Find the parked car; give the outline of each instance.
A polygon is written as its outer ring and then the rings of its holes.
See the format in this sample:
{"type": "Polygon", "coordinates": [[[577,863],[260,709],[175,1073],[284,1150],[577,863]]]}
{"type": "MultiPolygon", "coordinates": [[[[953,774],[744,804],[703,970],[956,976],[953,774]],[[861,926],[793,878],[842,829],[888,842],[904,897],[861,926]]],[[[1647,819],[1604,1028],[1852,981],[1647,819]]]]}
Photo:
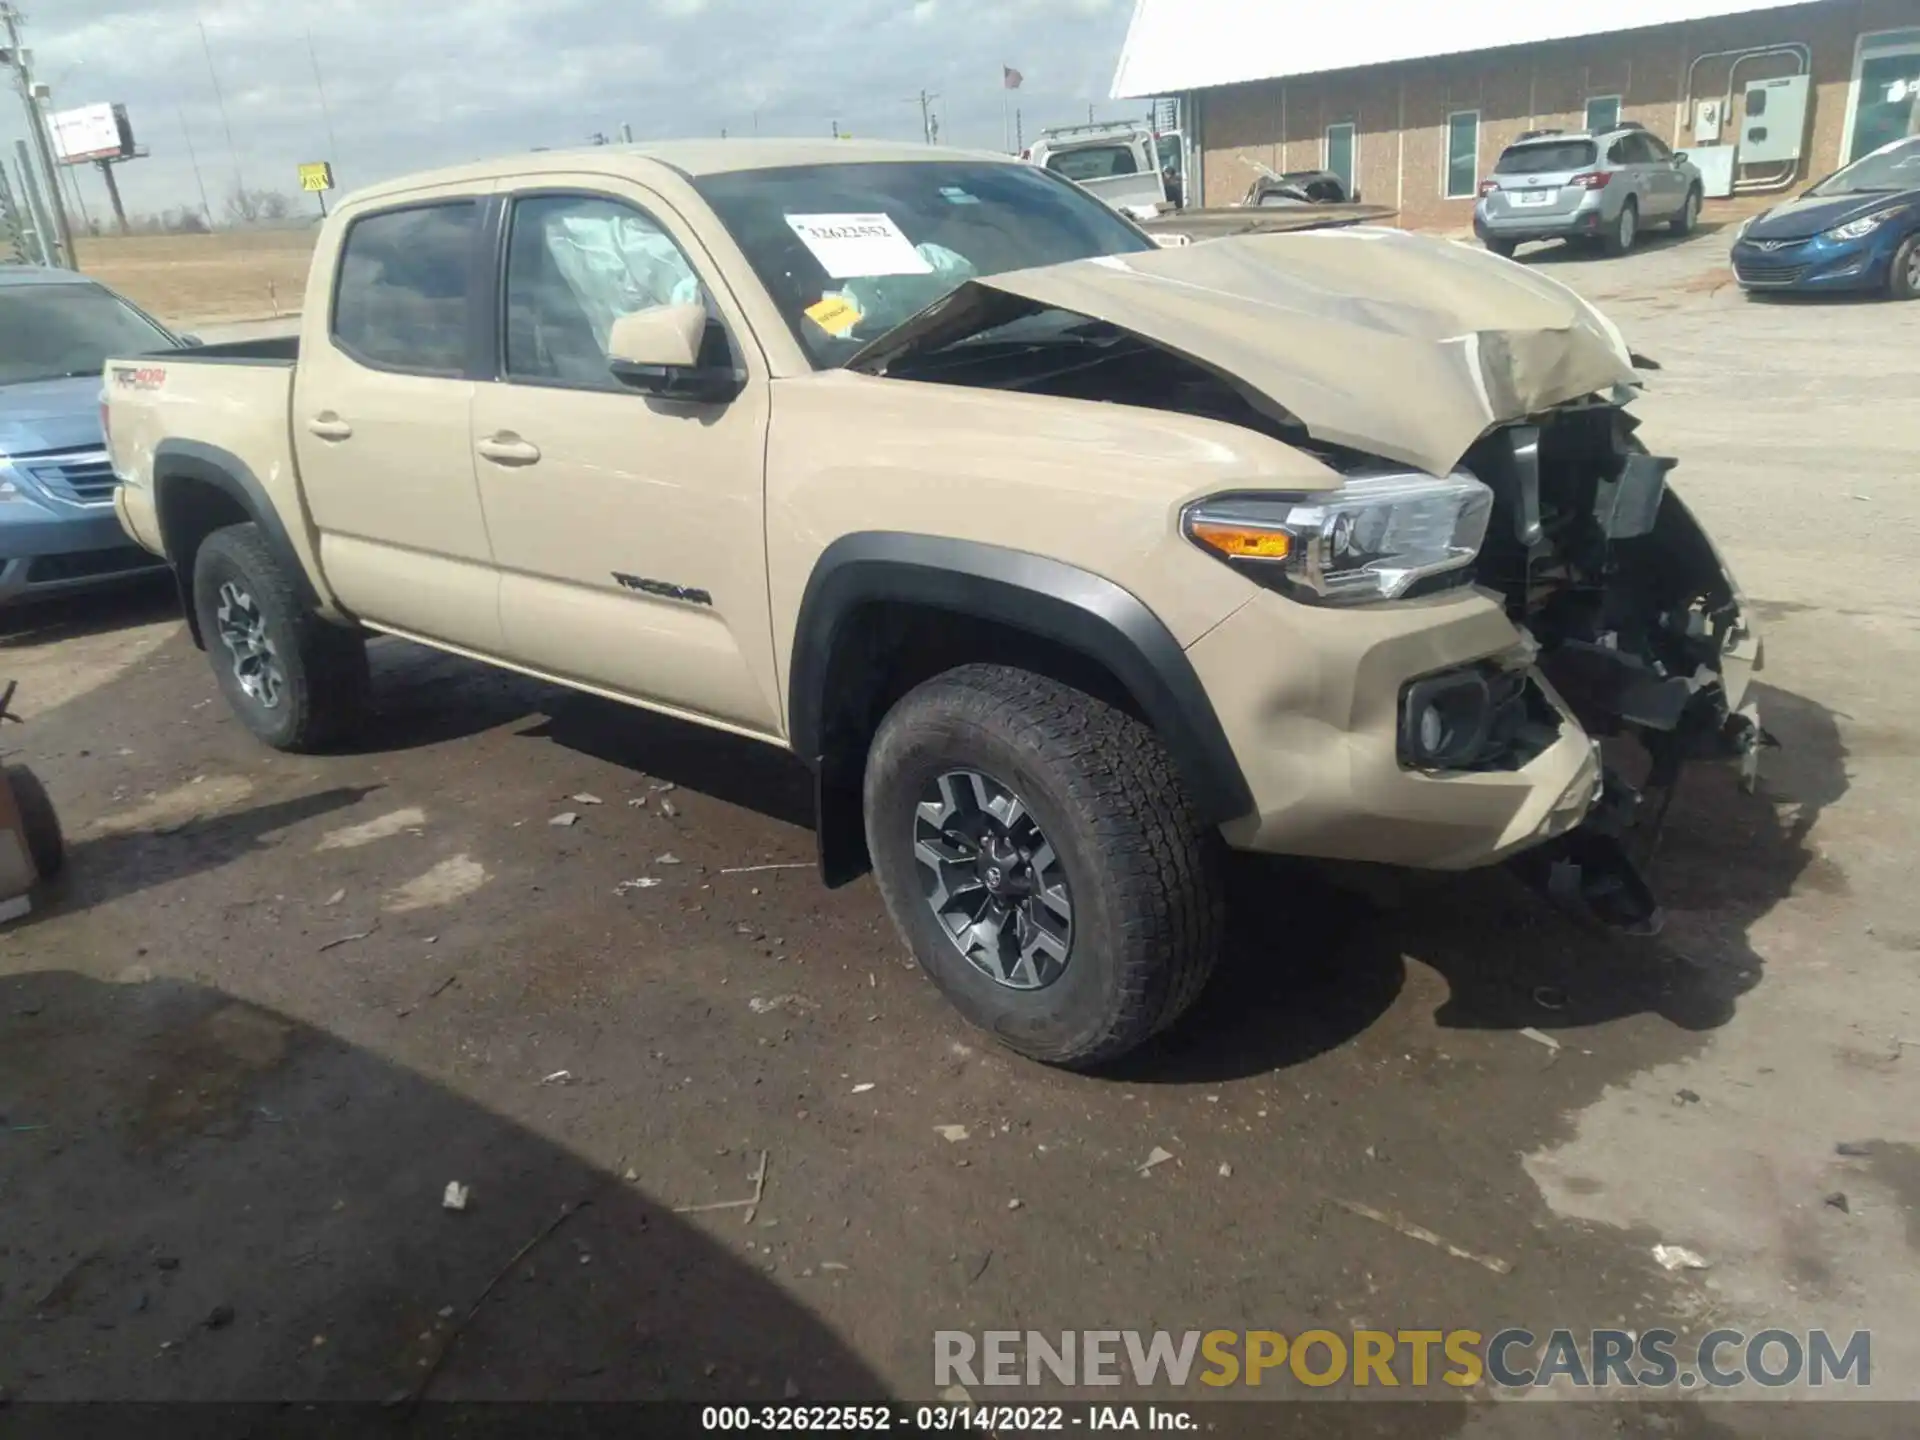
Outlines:
{"type": "Polygon", "coordinates": [[[0,606],[115,584],[156,568],[161,562],[126,537],[113,510],[114,478],[102,435],[101,376],[107,356],[177,350],[187,343],[102,285],[68,270],[0,265],[0,606]]]}
{"type": "Polygon", "coordinates": [[[921,966],[967,1018],[1022,1054],[1069,1066],[1111,1060],[1170,1023],[1196,998],[1220,951],[1227,847],[1458,870],[1518,857],[1551,893],[1639,927],[1658,914],[1620,839],[1637,797],[1593,737],[1640,737],[1663,787],[1688,759],[1749,757],[1759,734],[1746,690],[1759,653],[1733,580],[1622,407],[1638,378],[1620,333],[1568,286],[1476,251],[1395,230],[1237,236],[1165,249],[1083,189],[1008,157],[867,142],[727,140],[514,157],[387,183],[346,198],[319,235],[299,340],[109,361],[110,432],[128,533],[175,565],[193,628],[237,717],[266,744],[294,751],[333,744],[356,724],[368,691],[366,632],[391,632],[795,752],[814,770],[819,861],[829,884],[875,870],[887,908],[921,966]]]}
{"type": "Polygon", "coordinates": [[[1552,239],[1597,241],[1609,255],[1624,254],[1647,227],[1662,223],[1678,235],[1690,232],[1698,219],[1704,191],[1703,177],[1683,152],[1676,153],[1638,124],[1629,122],[1603,132],[1534,131],[1502,151],[1491,176],[1480,183],[1474,214],[1475,233],[1487,248],[1509,258],[1522,242],[1552,239]]]}
{"type": "Polygon", "coordinates": [[[1817,183],[1799,197],[1743,222],[1730,253],[1736,281],[1745,291],[1884,292],[1895,300],[1920,298],[1920,136],[1890,142],[1817,183]]]}
{"type": "Polygon", "coordinates": [[[1149,123],[1121,121],[1048,128],[1035,140],[1024,158],[1081,186],[1118,211],[1135,219],[1149,218],[1176,207],[1175,195],[1169,188],[1159,138],[1149,123]]]}

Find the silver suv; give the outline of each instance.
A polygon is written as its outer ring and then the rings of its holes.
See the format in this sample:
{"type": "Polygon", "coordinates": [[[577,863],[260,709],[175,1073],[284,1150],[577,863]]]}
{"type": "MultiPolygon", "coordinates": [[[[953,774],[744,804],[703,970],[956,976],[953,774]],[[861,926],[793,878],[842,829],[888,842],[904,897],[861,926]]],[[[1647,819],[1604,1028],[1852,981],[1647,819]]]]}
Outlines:
{"type": "Polygon", "coordinates": [[[1611,256],[1626,252],[1646,226],[1665,222],[1675,234],[1688,234],[1698,218],[1703,194],[1703,177],[1684,152],[1675,153],[1637,123],[1626,123],[1604,132],[1531,131],[1501,153],[1492,177],[1481,181],[1474,216],[1475,233],[1488,249],[1510,258],[1521,242],[1550,239],[1597,239],[1611,256]]]}

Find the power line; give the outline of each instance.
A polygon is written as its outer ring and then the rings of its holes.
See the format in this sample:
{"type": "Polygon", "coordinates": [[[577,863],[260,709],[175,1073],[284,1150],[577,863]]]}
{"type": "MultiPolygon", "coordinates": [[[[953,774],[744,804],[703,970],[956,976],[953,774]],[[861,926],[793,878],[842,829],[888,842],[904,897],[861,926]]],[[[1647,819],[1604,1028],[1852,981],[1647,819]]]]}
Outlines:
{"type": "Polygon", "coordinates": [[[339,150],[332,123],[329,106],[310,28],[306,32],[306,44],[329,144],[328,162],[338,164],[339,150]]]}
{"type": "Polygon", "coordinates": [[[197,18],[196,22],[202,42],[211,85],[221,117],[233,167],[238,193],[244,196],[246,189],[228,114],[216,72],[204,21],[197,18]]]}

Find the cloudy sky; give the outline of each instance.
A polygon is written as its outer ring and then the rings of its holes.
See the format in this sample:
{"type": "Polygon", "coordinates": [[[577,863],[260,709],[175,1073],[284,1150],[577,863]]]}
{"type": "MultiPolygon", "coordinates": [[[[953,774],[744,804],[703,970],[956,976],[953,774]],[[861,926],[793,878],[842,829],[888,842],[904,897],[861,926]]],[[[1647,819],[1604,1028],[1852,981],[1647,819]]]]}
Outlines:
{"type": "MultiPolygon", "coordinates": [[[[834,122],[858,137],[920,138],[919,90],[936,92],[943,141],[998,149],[1003,142],[1001,64],[1022,70],[1026,83],[1011,98],[1023,111],[1027,136],[1049,124],[1138,113],[1141,105],[1105,100],[1132,6],[1126,0],[540,0],[19,0],[40,79],[54,86],[54,108],[122,101],[151,157],[119,170],[128,209],[145,212],[198,201],[189,139],[215,211],[241,175],[249,189],[295,190],[297,163],[331,157],[344,188],[409,170],[539,146],[565,146],[630,123],[637,138],[720,134],[829,134],[834,122]],[[196,21],[203,23],[232,135],[230,146],[196,21]],[[306,44],[309,29],[331,116],[330,141],[306,44]]],[[[25,120],[12,94],[0,95],[0,138],[9,157],[25,120]]],[[[85,201],[96,217],[107,210],[98,173],[83,169],[85,201]]]]}

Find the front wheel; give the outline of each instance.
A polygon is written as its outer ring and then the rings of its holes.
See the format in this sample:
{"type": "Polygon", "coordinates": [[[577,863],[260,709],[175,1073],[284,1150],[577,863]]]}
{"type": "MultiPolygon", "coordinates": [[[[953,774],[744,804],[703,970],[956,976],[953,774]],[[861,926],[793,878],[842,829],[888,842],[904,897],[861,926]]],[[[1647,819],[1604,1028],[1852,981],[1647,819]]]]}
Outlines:
{"type": "Polygon", "coordinates": [[[1615,257],[1623,255],[1631,249],[1637,237],[1638,216],[1636,203],[1630,199],[1623,204],[1616,220],[1604,235],[1602,243],[1606,254],[1615,257]]]}
{"type": "Polygon", "coordinates": [[[1895,252],[1890,267],[1888,290],[1890,298],[1904,300],[1920,299],[1920,231],[1905,239],[1895,252]]]}
{"type": "Polygon", "coordinates": [[[923,968],[964,1017],[1024,1056],[1082,1069],[1118,1058],[1170,1024],[1195,1000],[1216,963],[1224,921],[1221,837],[1197,818],[1167,751],[1148,726],[1092,696],[1034,673],[1003,666],[969,665],[930,679],[900,700],[884,718],[869,753],[864,786],[865,823],[878,883],[892,918],[923,968]]]}
{"type": "Polygon", "coordinates": [[[328,623],[301,603],[293,577],[273,552],[259,526],[248,522],[214,532],[201,546],[194,561],[193,595],[200,632],[221,688],[235,714],[257,738],[276,749],[298,752],[322,749],[347,737],[362,716],[369,686],[365,642],[356,634],[328,623]]]}
{"type": "Polygon", "coordinates": [[[1690,187],[1682,208],[1670,223],[1670,231],[1677,236],[1684,236],[1690,234],[1697,224],[1702,204],[1702,196],[1699,187],[1690,187]]]}

